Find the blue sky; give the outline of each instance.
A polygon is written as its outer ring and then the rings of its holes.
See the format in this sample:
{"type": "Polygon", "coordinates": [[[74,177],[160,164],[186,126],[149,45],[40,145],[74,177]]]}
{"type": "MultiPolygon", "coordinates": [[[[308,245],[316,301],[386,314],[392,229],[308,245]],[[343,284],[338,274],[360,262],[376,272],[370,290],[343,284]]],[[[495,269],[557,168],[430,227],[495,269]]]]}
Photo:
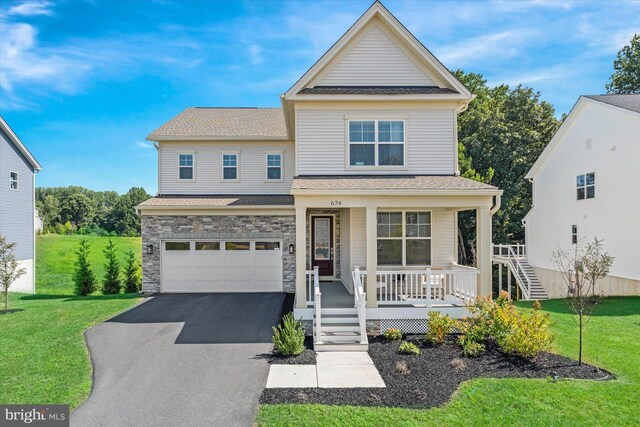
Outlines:
{"type": "MultiPolygon", "coordinates": [[[[36,179],[39,186],[83,185],[91,189],[125,191],[132,186],[143,186],[151,193],[156,193],[156,153],[144,137],[187,106],[279,106],[279,94],[283,93],[329,48],[368,7],[372,1],[195,1],[57,0],[1,1],[0,8],[0,112],[45,168],[36,179]]],[[[483,74],[491,84],[524,84],[542,92],[542,98],[555,105],[558,115],[568,111],[580,94],[603,94],[616,53],[640,28],[640,1],[575,1],[553,0],[470,2],[436,1],[387,1],[383,3],[450,69],[460,68],[483,74]]]]}

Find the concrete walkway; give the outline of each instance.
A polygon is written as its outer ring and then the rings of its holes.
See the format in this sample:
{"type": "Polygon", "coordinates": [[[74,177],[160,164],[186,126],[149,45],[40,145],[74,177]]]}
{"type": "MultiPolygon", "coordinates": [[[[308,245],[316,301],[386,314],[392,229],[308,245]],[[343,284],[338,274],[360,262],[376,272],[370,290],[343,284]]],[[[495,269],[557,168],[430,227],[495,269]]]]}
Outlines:
{"type": "Polygon", "coordinates": [[[319,352],[317,356],[317,365],[271,365],[266,388],[385,388],[385,384],[368,353],[364,352],[319,352]]]}
{"type": "Polygon", "coordinates": [[[259,398],[267,379],[269,366],[265,355],[272,353],[271,326],[277,324],[280,318],[284,294],[162,294],[149,299],[136,307],[88,330],[85,335],[94,368],[94,382],[90,397],[71,414],[71,427],[129,426],[253,426],[259,398]]]}

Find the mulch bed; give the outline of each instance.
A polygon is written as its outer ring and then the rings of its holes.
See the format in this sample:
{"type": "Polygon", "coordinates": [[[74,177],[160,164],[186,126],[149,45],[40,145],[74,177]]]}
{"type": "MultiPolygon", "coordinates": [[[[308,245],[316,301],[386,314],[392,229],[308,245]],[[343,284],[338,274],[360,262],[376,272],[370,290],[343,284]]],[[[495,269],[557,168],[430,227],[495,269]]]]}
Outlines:
{"type": "MultiPolygon", "coordinates": [[[[411,340],[421,348],[422,354],[418,356],[402,355],[397,353],[399,341],[389,342],[380,337],[370,339],[369,352],[387,387],[383,389],[370,388],[332,389],[307,388],[303,389],[264,389],[259,403],[267,404],[290,403],[314,403],[334,405],[378,406],[417,408],[427,408],[441,405],[447,402],[462,382],[476,378],[551,378],[589,379],[594,380],[612,379],[614,375],[590,365],[578,365],[576,361],[562,356],[550,353],[541,353],[533,361],[503,354],[496,346],[488,345],[486,351],[477,358],[463,358],[454,337],[449,337],[446,343],[441,346],[429,346],[421,342],[418,336],[408,336],[406,340],[411,340]],[[409,370],[407,373],[399,373],[395,364],[405,362],[409,370]]],[[[304,358],[310,357],[303,353],[304,358]]]]}
{"type": "MultiPolygon", "coordinates": [[[[270,364],[287,364],[294,365],[298,364],[303,365],[311,364],[316,364],[316,354],[313,348],[313,337],[305,337],[305,350],[300,355],[292,357],[283,356],[274,349],[272,353],[267,355],[264,355],[270,364]]],[[[288,313],[293,311],[295,298],[295,294],[291,293],[286,293],[283,302],[281,317],[288,313]]]]}

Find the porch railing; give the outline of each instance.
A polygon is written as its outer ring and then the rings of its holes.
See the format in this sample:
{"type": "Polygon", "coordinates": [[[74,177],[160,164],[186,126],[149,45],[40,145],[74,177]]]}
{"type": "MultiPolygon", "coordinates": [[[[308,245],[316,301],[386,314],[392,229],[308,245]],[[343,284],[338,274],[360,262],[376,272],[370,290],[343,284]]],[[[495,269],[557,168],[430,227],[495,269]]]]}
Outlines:
{"type": "Polygon", "coordinates": [[[355,267],[354,271],[352,272],[354,288],[354,299],[359,323],[361,344],[367,344],[366,325],[366,292],[365,294],[362,280],[363,276],[360,271],[359,267],[355,267]]]}
{"type": "Polygon", "coordinates": [[[313,293],[314,297],[315,319],[314,332],[315,336],[314,340],[316,344],[321,344],[322,331],[321,300],[321,293],[320,289],[319,280],[318,267],[316,266],[313,270],[313,280],[314,288],[313,293]]]}
{"type": "Polygon", "coordinates": [[[320,287],[319,286],[319,281],[318,268],[317,266],[312,270],[306,270],[306,279],[307,287],[306,291],[307,301],[307,306],[313,306],[315,302],[315,296],[316,286],[320,287]]]}
{"type": "Polygon", "coordinates": [[[525,258],[527,257],[526,245],[522,244],[516,244],[510,245],[498,244],[493,246],[493,256],[496,256],[508,258],[510,257],[525,258]]]}
{"type": "Polygon", "coordinates": [[[379,305],[423,305],[430,307],[435,304],[463,305],[477,297],[477,278],[479,270],[454,264],[451,269],[400,270],[390,271],[378,271],[376,275],[377,299],[379,305]]]}

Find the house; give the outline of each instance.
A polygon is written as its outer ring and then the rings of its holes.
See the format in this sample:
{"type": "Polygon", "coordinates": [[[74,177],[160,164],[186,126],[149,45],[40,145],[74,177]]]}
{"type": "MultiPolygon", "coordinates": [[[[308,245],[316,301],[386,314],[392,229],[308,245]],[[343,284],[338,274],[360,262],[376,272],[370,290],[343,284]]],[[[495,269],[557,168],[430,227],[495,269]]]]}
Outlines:
{"type": "Polygon", "coordinates": [[[640,189],[635,182],[640,163],[640,95],[601,95],[597,96],[581,96],[560,128],[526,176],[533,184],[533,207],[525,217],[526,235],[526,257],[539,281],[551,297],[566,297],[566,286],[552,259],[556,249],[570,250],[578,243],[589,243],[596,237],[603,240],[604,249],[615,258],[608,277],[601,282],[600,290],[606,295],[640,295],[640,189]]]}
{"type": "Polygon", "coordinates": [[[4,235],[9,242],[17,243],[14,252],[20,268],[24,268],[27,272],[11,285],[10,290],[16,292],[35,293],[35,218],[36,214],[35,201],[35,174],[42,169],[40,165],[1,116],[0,118],[0,234],[4,235]]]}
{"type": "Polygon", "coordinates": [[[424,330],[428,310],[441,310],[459,318],[466,313],[464,303],[478,295],[491,295],[491,217],[499,207],[501,189],[460,177],[457,158],[457,119],[474,97],[380,2],[375,2],[357,21],[281,98],[281,108],[189,108],[147,136],[158,150],[158,195],[138,206],[142,222],[144,292],[295,292],[295,317],[302,319],[308,333],[314,332],[317,345],[366,345],[366,335],[397,326],[408,332],[424,330]],[[476,210],[478,258],[476,269],[457,264],[457,215],[463,210],[476,210]]]}

